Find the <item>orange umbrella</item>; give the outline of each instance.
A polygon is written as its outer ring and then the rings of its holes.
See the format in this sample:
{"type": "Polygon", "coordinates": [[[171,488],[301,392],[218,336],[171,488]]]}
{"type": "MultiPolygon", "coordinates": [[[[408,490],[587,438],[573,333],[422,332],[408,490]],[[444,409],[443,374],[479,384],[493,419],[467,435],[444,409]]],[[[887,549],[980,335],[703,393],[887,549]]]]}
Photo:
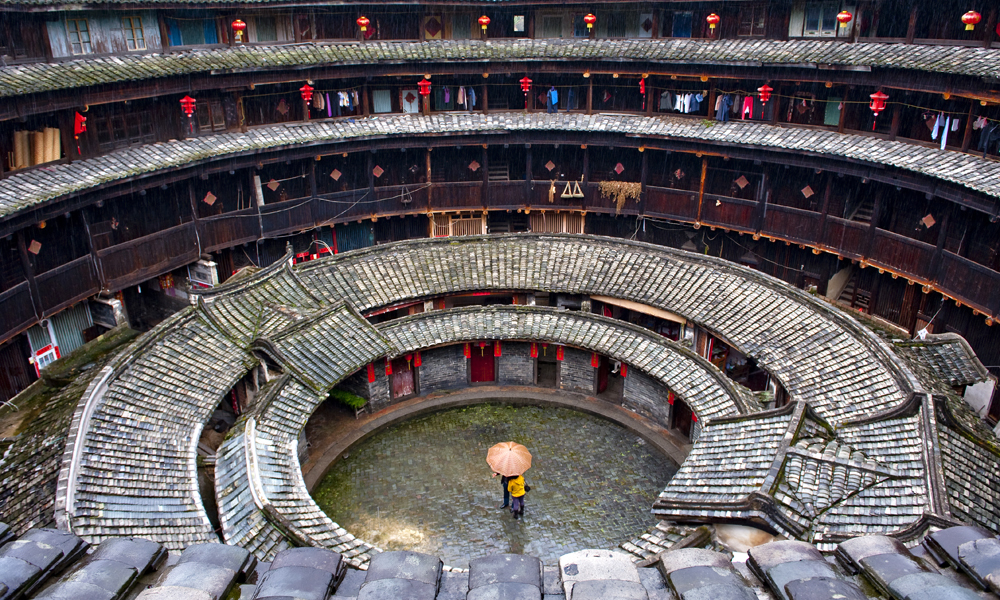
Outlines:
{"type": "Polygon", "coordinates": [[[502,442],[490,448],[487,457],[487,462],[494,471],[508,477],[520,475],[531,467],[531,455],[525,446],[514,442],[502,442]]]}

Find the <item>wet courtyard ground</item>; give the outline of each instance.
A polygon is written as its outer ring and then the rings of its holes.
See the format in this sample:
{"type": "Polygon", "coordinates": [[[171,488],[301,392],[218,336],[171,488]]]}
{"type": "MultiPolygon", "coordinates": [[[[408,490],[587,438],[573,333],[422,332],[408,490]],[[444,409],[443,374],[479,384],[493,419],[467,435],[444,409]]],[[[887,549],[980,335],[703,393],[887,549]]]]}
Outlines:
{"type": "Polygon", "coordinates": [[[448,565],[467,568],[469,558],[509,552],[533,555],[552,565],[560,555],[585,548],[612,548],[644,531],[656,522],[649,512],[653,502],[678,467],[632,432],[606,420],[564,408],[485,404],[443,411],[391,427],[356,446],[326,474],[312,493],[322,509],[336,522],[357,537],[386,550],[415,550],[440,556],[448,565]],[[533,454],[532,468],[524,475],[532,490],[528,495],[524,520],[514,521],[507,510],[497,510],[503,498],[499,478],[493,479],[485,458],[489,446],[509,439],[526,445],[533,454]]]}

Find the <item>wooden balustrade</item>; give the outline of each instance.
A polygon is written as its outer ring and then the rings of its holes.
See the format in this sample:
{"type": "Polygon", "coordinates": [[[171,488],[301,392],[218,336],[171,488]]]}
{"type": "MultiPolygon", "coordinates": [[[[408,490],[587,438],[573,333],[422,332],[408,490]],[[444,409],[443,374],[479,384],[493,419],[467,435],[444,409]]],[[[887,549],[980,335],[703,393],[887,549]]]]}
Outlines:
{"type": "Polygon", "coordinates": [[[97,252],[105,286],[109,289],[114,290],[133,285],[154,276],[197,260],[199,256],[199,250],[195,223],[191,222],[163,230],[156,234],[135,239],[97,252]]]}
{"type": "Polygon", "coordinates": [[[84,299],[100,291],[100,281],[96,272],[92,256],[88,254],[35,277],[43,312],[43,317],[47,317],[74,303],[84,299]]]}

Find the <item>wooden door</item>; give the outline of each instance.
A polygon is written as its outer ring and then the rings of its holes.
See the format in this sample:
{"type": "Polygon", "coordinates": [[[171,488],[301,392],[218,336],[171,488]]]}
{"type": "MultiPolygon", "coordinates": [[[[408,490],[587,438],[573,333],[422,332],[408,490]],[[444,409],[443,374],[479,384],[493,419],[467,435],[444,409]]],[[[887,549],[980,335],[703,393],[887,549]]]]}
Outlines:
{"type": "Polygon", "coordinates": [[[402,357],[392,360],[392,373],[391,377],[392,395],[393,399],[409,396],[416,393],[415,377],[415,373],[412,367],[411,362],[402,357]]]}
{"type": "Polygon", "coordinates": [[[477,343],[473,343],[471,348],[470,371],[470,379],[472,383],[494,382],[496,373],[494,351],[493,343],[488,343],[484,346],[481,346],[477,343]]]}

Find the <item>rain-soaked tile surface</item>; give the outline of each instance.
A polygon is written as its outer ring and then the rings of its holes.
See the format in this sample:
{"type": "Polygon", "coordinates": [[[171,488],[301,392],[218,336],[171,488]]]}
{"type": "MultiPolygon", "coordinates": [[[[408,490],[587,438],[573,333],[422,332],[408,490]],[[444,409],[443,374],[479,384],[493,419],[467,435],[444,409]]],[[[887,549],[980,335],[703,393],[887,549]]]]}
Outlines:
{"type": "Polygon", "coordinates": [[[585,548],[610,548],[637,535],[656,522],[650,514],[650,506],[678,467],[631,432],[615,423],[564,408],[499,405],[478,405],[432,414],[389,428],[352,449],[347,457],[336,464],[314,490],[314,497],[330,517],[357,537],[386,550],[410,549],[435,554],[453,567],[467,567],[469,558],[508,552],[531,554],[552,565],[560,555],[585,548]],[[524,477],[533,490],[527,495],[525,519],[514,521],[508,511],[497,509],[502,499],[499,478],[493,480],[485,458],[489,446],[509,439],[528,446],[534,461],[524,477]]]}

